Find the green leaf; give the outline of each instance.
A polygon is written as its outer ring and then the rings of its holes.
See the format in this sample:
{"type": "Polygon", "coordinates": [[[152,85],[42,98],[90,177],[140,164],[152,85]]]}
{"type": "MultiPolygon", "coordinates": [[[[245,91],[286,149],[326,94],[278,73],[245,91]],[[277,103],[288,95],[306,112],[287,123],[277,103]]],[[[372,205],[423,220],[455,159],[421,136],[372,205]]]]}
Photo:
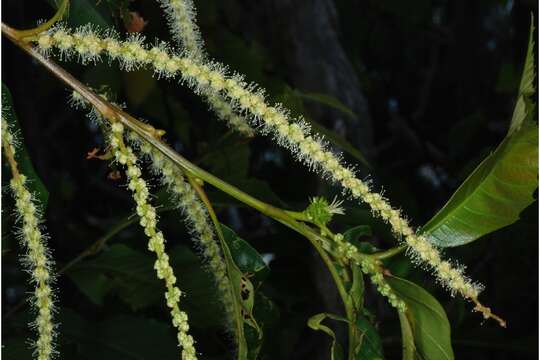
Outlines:
{"type": "MultiPolygon", "coordinates": [[[[99,7],[98,6],[99,2],[88,0],[70,0],[68,23],[72,27],[90,24],[98,26],[102,29],[109,28],[113,26],[112,18],[110,12],[103,5],[103,1],[99,7]]],[[[52,0],[47,1],[56,9],[58,8],[59,2],[52,0]]]]}
{"type": "Polygon", "coordinates": [[[495,151],[483,160],[456,191],[445,205],[422,229],[429,240],[437,246],[446,247],[458,246],[469,243],[487,234],[513,223],[519,219],[519,214],[534,201],[533,194],[538,185],[538,125],[532,121],[534,106],[529,98],[534,92],[534,77],[533,34],[534,28],[532,24],[527,55],[515,110],[508,134],[495,151]]]}
{"type": "Polygon", "coordinates": [[[402,337],[402,350],[403,348],[402,357],[403,360],[415,360],[417,354],[416,347],[414,341],[414,337],[410,322],[409,321],[406,314],[400,312],[398,313],[399,317],[402,337]]]}
{"type": "Polygon", "coordinates": [[[528,100],[535,92],[534,80],[536,76],[535,72],[534,45],[534,16],[531,12],[531,20],[529,38],[527,51],[522,75],[520,83],[517,102],[514,111],[509,130],[509,135],[520,128],[527,116],[532,111],[533,105],[528,100]]]}
{"type": "Polygon", "coordinates": [[[93,322],[83,318],[72,310],[66,308],[59,312],[59,320],[62,325],[60,329],[60,338],[64,341],[68,341],[77,345],[81,358],[88,359],[140,360],[145,359],[173,359],[179,357],[179,350],[171,329],[171,324],[141,317],[137,317],[126,315],[117,315],[105,319],[99,322],[93,322]]]}
{"type": "Polygon", "coordinates": [[[134,250],[123,244],[115,244],[95,258],[80,263],[67,272],[68,276],[88,298],[98,305],[102,304],[103,299],[111,290],[134,309],[141,309],[159,301],[164,290],[163,286],[154,274],[153,267],[154,261],[150,255],[134,250]]]}
{"type": "MultiPolygon", "coordinates": [[[[157,277],[153,268],[154,260],[153,254],[140,252],[122,244],[113,244],[105,251],[95,258],[81,262],[68,271],[67,275],[88,298],[97,305],[101,305],[108,294],[115,294],[133,309],[136,310],[162,304],[165,288],[163,283],[157,277]]],[[[221,306],[218,299],[212,275],[202,269],[201,260],[185,246],[178,246],[168,251],[171,264],[177,275],[183,291],[187,294],[183,300],[183,306],[198,327],[207,327],[216,326],[222,322],[221,306]]]]}
{"type": "Polygon", "coordinates": [[[254,279],[259,283],[265,279],[268,275],[270,270],[262,258],[262,257],[251,245],[241,238],[231,229],[225,225],[221,224],[223,234],[231,253],[233,260],[241,271],[243,273],[254,279]]]}
{"type": "Polygon", "coordinates": [[[48,201],[49,194],[45,186],[37,174],[33,166],[28,152],[24,144],[24,140],[22,137],[22,133],[14,108],[11,94],[6,85],[2,82],[2,115],[6,120],[10,127],[12,133],[15,138],[19,140],[16,148],[15,159],[18,164],[19,172],[25,175],[28,179],[27,186],[28,190],[34,195],[39,205],[43,211],[46,209],[48,201]]]}
{"type": "Polygon", "coordinates": [[[328,316],[328,318],[340,321],[348,322],[348,320],[342,317],[333,314],[327,313],[321,313],[313,316],[309,319],[307,324],[311,329],[315,330],[322,331],[328,335],[333,339],[331,347],[330,356],[330,360],[339,360],[344,359],[343,350],[341,346],[337,341],[333,330],[326,326],[321,323],[325,320],[328,316]]]}
{"type": "Polygon", "coordinates": [[[304,93],[298,90],[295,90],[295,93],[301,98],[317,102],[330,107],[338,110],[342,112],[347,115],[354,120],[358,119],[358,116],[349,108],[336,98],[332,96],[326,94],[318,93],[304,93]]]}
{"type": "Polygon", "coordinates": [[[68,273],[69,278],[79,287],[80,291],[84,293],[94,304],[101,306],[105,297],[111,289],[112,285],[104,274],[100,273],[96,273],[91,269],[83,267],[68,273]]]}
{"type": "Polygon", "coordinates": [[[351,287],[349,291],[349,300],[353,305],[356,313],[360,313],[363,309],[364,303],[364,296],[365,286],[362,272],[360,266],[352,265],[352,278],[351,287]]]}
{"type": "Polygon", "coordinates": [[[246,359],[256,359],[262,345],[263,336],[263,332],[254,315],[255,297],[255,287],[251,279],[256,280],[258,285],[267,275],[269,270],[259,254],[246,242],[237,236],[232,229],[231,229],[220,223],[221,230],[217,231],[223,246],[223,250],[228,269],[229,279],[233,288],[236,305],[240,307],[236,311],[241,317],[243,328],[243,333],[240,333],[239,344],[239,358],[246,359]]]}
{"type": "Polygon", "coordinates": [[[411,331],[414,338],[415,353],[425,360],[441,360],[454,358],[451,342],[450,325],[448,319],[444,310],[438,301],[425,290],[412,282],[396,277],[391,276],[386,278],[389,284],[395,292],[407,305],[407,310],[405,315],[400,316],[404,348],[404,359],[411,359],[412,345],[410,341],[411,331]]]}
{"type": "Polygon", "coordinates": [[[362,360],[381,360],[384,358],[381,339],[373,325],[364,317],[360,316],[356,322],[357,327],[359,330],[360,334],[356,348],[355,353],[355,359],[362,360]]]}
{"type": "Polygon", "coordinates": [[[528,122],[502,142],[496,150],[485,159],[470,175],[458,189],[447,203],[422,229],[429,240],[437,246],[446,247],[459,246],[473,241],[484,235],[511,224],[518,220],[520,212],[534,201],[533,194],[538,185],[538,126],[528,122]]]}

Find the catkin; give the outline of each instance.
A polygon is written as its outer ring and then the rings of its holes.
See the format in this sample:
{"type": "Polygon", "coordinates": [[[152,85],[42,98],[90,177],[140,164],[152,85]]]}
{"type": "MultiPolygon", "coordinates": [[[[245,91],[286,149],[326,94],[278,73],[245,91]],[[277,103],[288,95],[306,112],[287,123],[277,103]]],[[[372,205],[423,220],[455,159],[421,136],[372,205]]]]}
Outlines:
{"type": "Polygon", "coordinates": [[[188,315],[178,307],[182,293],[176,285],[176,278],[173,270],[169,262],[169,258],[165,251],[165,241],[162,232],[157,229],[157,220],[155,208],[148,201],[149,192],[147,185],[141,176],[141,172],[137,164],[137,159],[131,148],[125,145],[123,140],[124,128],[120,123],[116,122],[111,125],[109,142],[117,162],[126,167],[126,173],[129,179],[128,188],[132,191],[134,199],[136,203],[136,211],[140,218],[139,223],[144,229],[145,234],[149,237],[148,249],[156,254],[157,259],[154,265],[158,278],[164,280],[166,287],[165,297],[167,305],[170,309],[173,326],[178,329],[177,338],[182,350],[182,360],[195,360],[197,357],[193,339],[189,333],[188,315]]]}
{"type": "Polygon", "coordinates": [[[53,342],[56,335],[55,330],[56,326],[53,322],[54,305],[51,284],[53,277],[51,271],[53,264],[40,223],[40,215],[32,195],[26,187],[27,179],[25,175],[20,173],[15,158],[16,149],[14,139],[6,120],[2,117],[2,146],[13,176],[10,182],[10,187],[15,199],[15,204],[18,221],[22,224],[21,233],[21,242],[26,251],[23,262],[31,276],[31,281],[35,286],[31,304],[37,311],[37,318],[31,325],[37,329],[38,339],[33,343],[35,350],[35,356],[40,360],[47,360],[52,358],[55,352],[53,342]]]}
{"type": "Polygon", "coordinates": [[[195,190],[186,180],[181,170],[171,161],[133,132],[131,132],[129,136],[132,141],[139,146],[140,151],[149,159],[152,168],[157,174],[161,175],[161,182],[167,188],[169,193],[173,196],[175,202],[182,211],[196,243],[205,259],[209,270],[213,275],[216,282],[225,311],[226,319],[229,326],[232,325],[234,314],[232,289],[227,274],[227,270],[222,251],[216,240],[215,234],[206,209],[195,190]]]}
{"type": "Polygon", "coordinates": [[[235,111],[241,111],[261,133],[271,135],[277,143],[286,148],[299,160],[331,181],[338,184],[353,198],[368,204],[374,214],[382,219],[390,225],[396,237],[402,240],[408,247],[407,253],[416,261],[431,268],[436,278],[453,294],[459,294],[475,303],[475,309],[482,312],[485,317],[494,317],[489,309],[478,302],[478,295],[482,288],[464,275],[462,268],[453,266],[449,261],[443,260],[438,249],[424,236],[415,232],[401,212],[391,206],[383,196],[371,190],[368,184],[357,177],[354,170],[344,164],[340,157],[330,150],[320,136],[311,133],[309,125],[301,119],[291,119],[289,113],[278,104],[274,106],[267,104],[263,91],[252,84],[247,84],[240,75],[227,75],[224,66],[209,62],[198,62],[188,57],[169,53],[165,45],[158,45],[148,48],[143,44],[141,37],[135,37],[122,42],[110,35],[101,38],[99,33],[87,27],[77,29],[74,33],[60,26],[39,35],[36,42],[39,48],[46,53],[56,46],[64,56],[76,56],[83,64],[100,59],[101,54],[108,56],[109,61],[116,60],[127,70],[142,66],[151,66],[157,75],[171,78],[177,76],[198,94],[211,89],[214,95],[226,97],[235,111]]]}
{"type": "MultiPolygon", "coordinates": [[[[158,0],[164,10],[168,20],[169,27],[173,35],[173,39],[179,43],[185,57],[189,58],[197,62],[202,62],[206,60],[207,56],[203,47],[203,41],[198,27],[195,20],[196,15],[195,6],[191,0],[158,0]]],[[[208,104],[211,110],[215,112],[218,118],[226,122],[231,128],[248,137],[254,137],[254,132],[247,122],[245,118],[237,114],[232,106],[219,94],[215,94],[209,87],[199,89],[201,94],[208,104]]]]}

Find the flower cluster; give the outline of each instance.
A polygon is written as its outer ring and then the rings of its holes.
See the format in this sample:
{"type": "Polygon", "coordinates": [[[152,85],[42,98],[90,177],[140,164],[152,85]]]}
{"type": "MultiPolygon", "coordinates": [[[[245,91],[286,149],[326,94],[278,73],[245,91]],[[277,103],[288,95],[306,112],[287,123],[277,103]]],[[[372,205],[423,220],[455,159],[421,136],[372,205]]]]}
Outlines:
{"type": "MultiPolygon", "coordinates": [[[[345,192],[353,198],[368,203],[374,214],[388,223],[397,237],[403,240],[409,249],[408,253],[419,262],[428,265],[433,271],[436,277],[454,294],[458,293],[479,305],[478,298],[481,287],[466,277],[461,269],[453,267],[449,262],[442,259],[438,249],[424,236],[415,232],[400,211],[393,208],[383,196],[370,190],[369,185],[357,177],[353,169],[345,165],[339,156],[333,153],[319,136],[311,134],[309,126],[301,119],[291,119],[290,114],[279,105],[273,106],[267,104],[262,90],[245,83],[239,75],[227,76],[223,66],[215,63],[199,62],[193,59],[169,53],[164,46],[155,46],[149,49],[145,48],[140,37],[121,42],[110,36],[102,38],[87,28],[79,29],[73,34],[60,26],[39,35],[36,42],[44,52],[56,47],[67,56],[77,53],[82,62],[97,60],[102,53],[107,54],[110,60],[119,60],[122,66],[129,69],[135,66],[151,66],[157,74],[169,77],[178,76],[198,93],[211,90],[216,96],[226,97],[236,111],[242,111],[263,134],[272,134],[277,143],[287,148],[301,161],[308,165],[312,170],[319,171],[328,179],[341,185],[345,192]]],[[[483,307],[476,306],[486,316],[491,316],[483,307]]]]}
{"type": "Polygon", "coordinates": [[[195,20],[196,12],[193,2],[190,0],[158,0],[165,12],[168,19],[168,23],[174,38],[182,47],[185,51],[185,55],[197,60],[201,60],[206,57],[204,53],[201,35],[195,20]]]}
{"type": "MultiPolygon", "coordinates": [[[[206,60],[207,56],[203,47],[203,41],[199,30],[195,20],[196,14],[194,3],[190,0],[158,0],[165,11],[173,37],[180,45],[185,56],[197,62],[202,62],[206,60]]],[[[211,109],[215,112],[219,119],[224,120],[231,128],[248,137],[254,137],[254,130],[248,125],[246,119],[236,113],[231,105],[220,95],[207,88],[201,88],[201,93],[211,109]]]]}
{"type": "Polygon", "coordinates": [[[145,234],[149,237],[148,249],[156,254],[157,259],[154,265],[158,278],[163,279],[167,289],[165,295],[167,306],[171,309],[172,323],[178,330],[177,338],[179,343],[182,348],[182,360],[193,360],[197,359],[196,351],[194,347],[194,341],[189,332],[188,315],[180,309],[178,305],[182,294],[180,290],[176,285],[176,278],[169,262],[169,258],[165,251],[165,242],[163,234],[157,228],[157,220],[155,208],[148,201],[149,191],[145,182],[141,177],[141,171],[137,165],[137,159],[130,147],[125,145],[123,140],[124,128],[120,123],[116,122],[111,125],[109,142],[115,157],[118,162],[126,167],[126,171],[129,181],[128,188],[132,191],[134,199],[136,203],[136,211],[140,218],[140,224],[144,229],[145,234]]]}
{"type": "MultiPolygon", "coordinates": [[[[227,277],[227,271],[220,247],[216,241],[214,231],[206,209],[193,188],[186,180],[181,170],[147,142],[133,132],[128,132],[128,140],[148,158],[153,171],[160,176],[162,183],[173,197],[175,202],[182,211],[195,240],[208,264],[208,269],[213,275],[220,293],[226,315],[226,320],[231,324],[234,314],[232,289],[227,277]]],[[[85,100],[77,91],[71,93],[70,102],[75,108],[89,109],[88,118],[104,126],[105,122],[100,113],[85,100]]],[[[99,94],[99,95],[107,100],[107,94],[99,94]]],[[[155,133],[162,131],[152,128],[155,133]]],[[[148,124],[140,123],[149,126],[148,124]]]]}
{"type": "Polygon", "coordinates": [[[368,275],[379,293],[388,299],[389,303],[400,312],[404,312],[406,309],[406,304],[397,296],[388,283],[384,280],[383,270],[378,260],[372,259],[365,255],[361,255],[356,247],[352,244],[344,240],[343,234],[336,234],[333,239],[336,246],[336,250],[338,255],[342,256],[349,261],[359,266],[364,274],[368,275]]]}
{"type": "Polygon", "coordinates": [[[54,305],[51,284],[53,280],[50,270],[53,264],[46,245],[45,238],[40,227],[40,216],[32,195],[26,187],[27,180],[25,175],[19,173],[15,159],[15,149],[14,140],[6,120],[2,117],[2,143],[4,154],[8,160],[13,177],[9,183],[14,196],[17,215],[22,224],[21,235],[21,241],[27,252],[24,258],[23,262],[31,276],[32,281],[35,285],[32,304],[38,311],[37,319],[33,323],[38,332],[38,339],[34,345],[38,360],[49,360],[54,354],[53,341],[56,335],[53,320],[54,305]]]}
{"type": "Polygon", "coordinates": [[[207,261],[208,269],[214,276],[222,301],[226,314],[227,321],[231,324],[234,315],[232,287],[230,285],[227,275],[227,269],[223,257],[221,249],[216,240],[214,231],[206,209],[193,188],[186,180],[181,170],[170,160],[133,132],[129,134],[129,139],[139,146],[140,151],[149,159],[154,172],[160,175],[162,183],[173,197],[176,203],[182,211],[194,237],[195,242],[199,247],[202,254],[207,261]]]}
{"type": "MultiPolygon", "coordinates": [[[[117,60],[123,68],[127,71],[151,64],[158,77],[172,77],[179,71],[178,59],[183,59],[178,55],[171,55],[168,46],[162,43],[147,49],[143,43],[144,38],[139,34],[132,35],[125,41],[118,40],[118,35],[110,31],[103,34],[89,26],[83,26],[72,32],[61,26],[58,26],[38,35],[37,44],[40,50],[47,54],[55,47],[59,50],[61,58],[69,58],[74,55],[83,64],[94,62],[98,61],[103,53],[109,57],[109,61],[117,60]]],[[[211,89],[208,82],[198,87],[198,92],[204,97],[220,119],[224,120],[232,128],[245,135],[250,137],[254,135],[253,129],[247,123],[245,119],[237,114],[234,109],[222,96],[211,89]]],[[[191,62],[198,62],[195,60],[187,60],[191,62]]]]}

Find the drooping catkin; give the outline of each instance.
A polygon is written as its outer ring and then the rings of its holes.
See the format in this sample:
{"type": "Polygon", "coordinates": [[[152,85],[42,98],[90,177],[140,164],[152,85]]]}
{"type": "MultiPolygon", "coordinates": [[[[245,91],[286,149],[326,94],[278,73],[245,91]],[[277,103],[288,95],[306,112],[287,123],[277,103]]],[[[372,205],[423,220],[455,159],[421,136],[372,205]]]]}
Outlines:
{"type": "Polygon", "coordinates": [[[52,358],[55,353],[53,342],[56,336],[56,326],[53,321],[54,303],[53,291],[51,286],[54,276],[51,272],[53,267],[53,262],[47,247],[39,212],[33,196],[27,188],[27,179],[25,175],[20,173],[15,158],[16,148],[14,138],[6,121],[2,116],[2,146],[4,154],[10,166],[12,176],[10,187],[14,197],[17,216],[22,226],[20,232],[22,245],[26,252],[23,259],[23,263],[26,269],[31,276],[31,281],[35,286],[30,304],[37,310],[37,318],[31,325],[37,329],[38,338],[33,344],[35,350],[34,354],[38,360],[47,360],[52,358]]]}
{"type": "Polygon", "coordinates": [[[137,159],[131,148],[125,144],[123,139],[124,129],[120,123],[116,122],[111,125],[111,130],[109,139],[109,143],[117,161],[126,167],[126,173],[129,179],[128,188],[132,191],[134,199],[136,203],[136,211],[140,218],[139,224],[144,228],[145,233],[149,238],[148,249],[156,254],[157,259],[154,265],[158,278],[164,280],[166,287],[165,297],[167,305],[170,309],[173,326],[178,329],[177,337],[179,344],[182,349],[182,360],[195,360],[197,357],[193,339],[189,333],[188,315],[178,307],[182,293],[176,285],[176,278],[173,270],[169,262],[169,258],[165,251],[165,242],[163,234],[157,228],[157,218],[155,209],[148,201],[149,192],[146,184],[141,175],[141,171],[137,165],[137,159]]]}
{"type": "Polygon", "coordinates": [[[194,4],[191,0],[158,0],[161,6],[164,10],[167,17],[169,27],[173,36],[173,39],[180,44],[184,51],[185,55],[199,61],[204,59],[206,55],[203,48],[203,40],[196,22],[196,12],[194,4]]]}
{"type": "MultiPolygon", "coordinates": [[[[299,160],[315,171],[319,172],[326,178],[342,186],[343,190],[353,198],[368,204],[375,215],[389,223],[397,238],[403,241],[408,247],[407,253],[415,260],[430,267],[436,277],[452,294],[459,294],[475,303],[475,310],[481,311],[484,317],[495,317],[488,308],[479,303],[478,296],[481,290],[481,286],[473,282],[463,274],[462,268],[452,266],[451,262],[443,260],[439,251],[425,236],[416,233],[399,210],[393,208],[383,196],[371,190],[368,184],[357,177],[353,169],[345,165],[339,156],[329,150],[322,137],[311,133],[309,125],[301,119],[291,119],[289,113],[278,104],[274,106],[267,104],[263,91],[254,84],[248,84],[238,75],[227,76],[225,66],[215,63],[196,62],[192,59],[169,53],[163,44],[147,49],[139,36],[122,42],[110,36],[101,39],[98,33],[88,28],[77,29],[74,34],[62,27],[57,27],[39,35],[36,43],[43,52],[48,52],[55,46],[66,56],[76,54],[81,62],[97,61],[103,52],[111,60],[118,60],[123,68],[128,69],[141,66],[151,66],[158,76],[173,77],[178,76],[198,94],[210,89],[217,96],[225,96],[236,111],[240,110],[249,118],[253,126],[266,135],[270,134],[278,144],[286,148],[299,160]]],[[[504,327],[504,321],[498,320],[504,327]]]]}
{"type": "Polygon", "coordinates": [[[136,143],[142,153],[149,159],[152,169],[161,176],[161,181],[173,198],[175,202],[181,210],[190,229],[195,243],[199,248],[206,261],[208,269],[213,275],[217,285],[225,312],[227,324],[232,325],[234,315],[232,287],[227,276],[227,270],[222,251],[218,244],[214,230],[207,211],[195,190],[186,180],[181,170],[170,160],[134,133],[132,131],[129,135],[130,140],[136,143]]]}
{"type": "MultiPolygon", "coordinates": [[[[206,60],[207,56],[204,50],[202,37],[196,22],[196,12],[194,4],[191,0],[158,0],[161,6],[164,10],[168,20],[168,24],[174,40],[178,42],[183,51],[183,55],[197,62],[202,62],[206,60]]],[[[254,132],[244,117],[235,112],[235,109],[219,94],[214,93],[210,88],[201,88],[200,93],[206,101],[211,109],[215,112],[219,119],[223,120],[233,129],[246,136],[250,137],[254,136],[254,132]]]]}
{"type": "MultiPolygon", "coordinates": [[[[162,184],[173,198],[174,203],[179,207],[184,215],[187,225],[191,232],[195,243],[200,250],[206,262],[208,270],[213,274],[225,312],[225,318],[227,325],[231,325],[234,315],[232,290],[227,277],[227,270],[220,247],[216,241],[214,230],[207,211],[196,192],[186,180],[182,171],[158,151],[153,148],[150,144],[133,132],[127,132],[127,139],[148,159],[153,172],[159,175],[162,184]]],[[[76,92],[73,92],[70,101],[73,107],[90,110],[86,117],[103,125],[106,122],[98,111],[76,92]]],[[[106,99],[106,94],[99,95],[106,99]]]]}

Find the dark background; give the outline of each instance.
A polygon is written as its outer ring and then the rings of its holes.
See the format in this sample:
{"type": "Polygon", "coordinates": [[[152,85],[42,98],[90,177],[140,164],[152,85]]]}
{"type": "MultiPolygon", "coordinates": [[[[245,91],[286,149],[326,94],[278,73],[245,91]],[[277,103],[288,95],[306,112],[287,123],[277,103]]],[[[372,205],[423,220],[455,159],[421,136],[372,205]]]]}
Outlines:
{"type": "MultiPolygon", "coordinates": [[[[370,176],[395,206],[401,207],[417,227],[425,223],[440,208],[469,173],[504,137],[510,120],[527,43],[531,12],[538,14],[536,1],[489,0],[475,1],[361,1],[347,0],[196,1],[199,25],[211,56],[266,88],[272,101],[279,101],[346,138],[366,155],[373,169],[357,164],[361,174],[370,176]],[[354,118],[320,103],[300,98],[297,93],[322,93],[338,99],[358,115],[354,118]]],[[[6,40],[2,39],[2,80],[12,92],[25,143],[38,174],[50,194],[45,219],[57,269],[69,262],[134,211],[132,201],[121,183],[106,178],[111,170],[104,161],[85,160],[86,153],[103,142],[100,134],[81,113],[68,105],[69,93],[63,85],[6,40]]],[[[266,138],[243,139],[229,132],[191,91],[173,81],[153,79],[148,71],[125,73],[103,63],[84,67],[74,63],[63,63],[67,70],[94,87],[107,84],[133,115],[150,120],[157,127],[167,130],[167,140],[182,154],[222,178],[275,205],[301,211],[311,196],[321,194],[331,198],[340,191],[324,183],[266,138]]],[[[79,270],[61,276],[57,279],[60,358],[142,359],[178,357],[172,331],[161,296],[142,305],[151,292],[145,289],[144,277],[152,272],[143,234],[134,224],[111,239],[100,253],[81,262],[79,270]],[[111,247],[123,245],[144,255],[140,265],[134,257],[102,260],[111,247]],[[88,277],[103,279],[99,289],[84,288],[88,277]],[[122,272],[120,263],[140,270],[144,275],[122,272]]],[[[465,266],[469,275],[487,287],[481,299],[509,322],[506,330],[472,312],[472,306],[442,290],[428,273],[411,265],[403,255],[388,264],[391,271],[426,288],[442,303],[449,317],[456,359],[532,359],[538,357],[538,254],[537,201],[525,211],[518,222],[468,245],[445,252],[465,266]]],[[[322,265],[306,239],[207,187],[220,219],[263,254],[274,254],[270,272],[259,291],[273,302],[268,318],[262,359],[327,359],[327,337],[306,327],[307,318],[322,311],[341,312],[335,291],[322,265]]],[[[12,233],[13,216],[9,197],[3,196],[2,231],[2,342],[6,358],[26,358],[25,339],[33,337],[26,325],[30,317],[27,307],[15,308],[31,289],[17,259],[21,251],[12,233]]],[[[184,303],[192,320],[193,334],[206,358],[228,358],[222,354],[232,350],[219,326],[215,295],[203,286],[208,280],[195,259],[189,273],[177,268],[181,287],[184,276],[188,293],[184,303]]],[[[127,7],[148,21],[143,33],[150,39],[170,39],[157,2],[103,0],[99,2],[87,1],[98,13],[82,12],[84,1],[73,1],[73,23],[92,21],[112,24],[123,33],[127,7]]],[[[399,358],[401,350],[398,318],[392,308],[368,286],[367,301],[382,339],[386,358],[399,358]]],[[[29,27],[54,13],[46,1],[2,0],[3,21],[17,28],[29,27]]],[[[358,224],[371,224],[374,234],[370,241],[385,249],[396,244],[387,228],[374,219],[366,209],[347,202],[347,215],[335,218],[332,228],[341,231],[358,224]]],[[[177,212],[164,212],[160,222],[170,247],[184,252],[194,248],[177,212]]],[[[345,155],[346,160],[356,165],[356,158],[345,155]]],[[[157,205],[166,202],[162,196],[156,196],[157,205]]],[[[9,171],[3,172],[3,186],[9,171]]]]}

